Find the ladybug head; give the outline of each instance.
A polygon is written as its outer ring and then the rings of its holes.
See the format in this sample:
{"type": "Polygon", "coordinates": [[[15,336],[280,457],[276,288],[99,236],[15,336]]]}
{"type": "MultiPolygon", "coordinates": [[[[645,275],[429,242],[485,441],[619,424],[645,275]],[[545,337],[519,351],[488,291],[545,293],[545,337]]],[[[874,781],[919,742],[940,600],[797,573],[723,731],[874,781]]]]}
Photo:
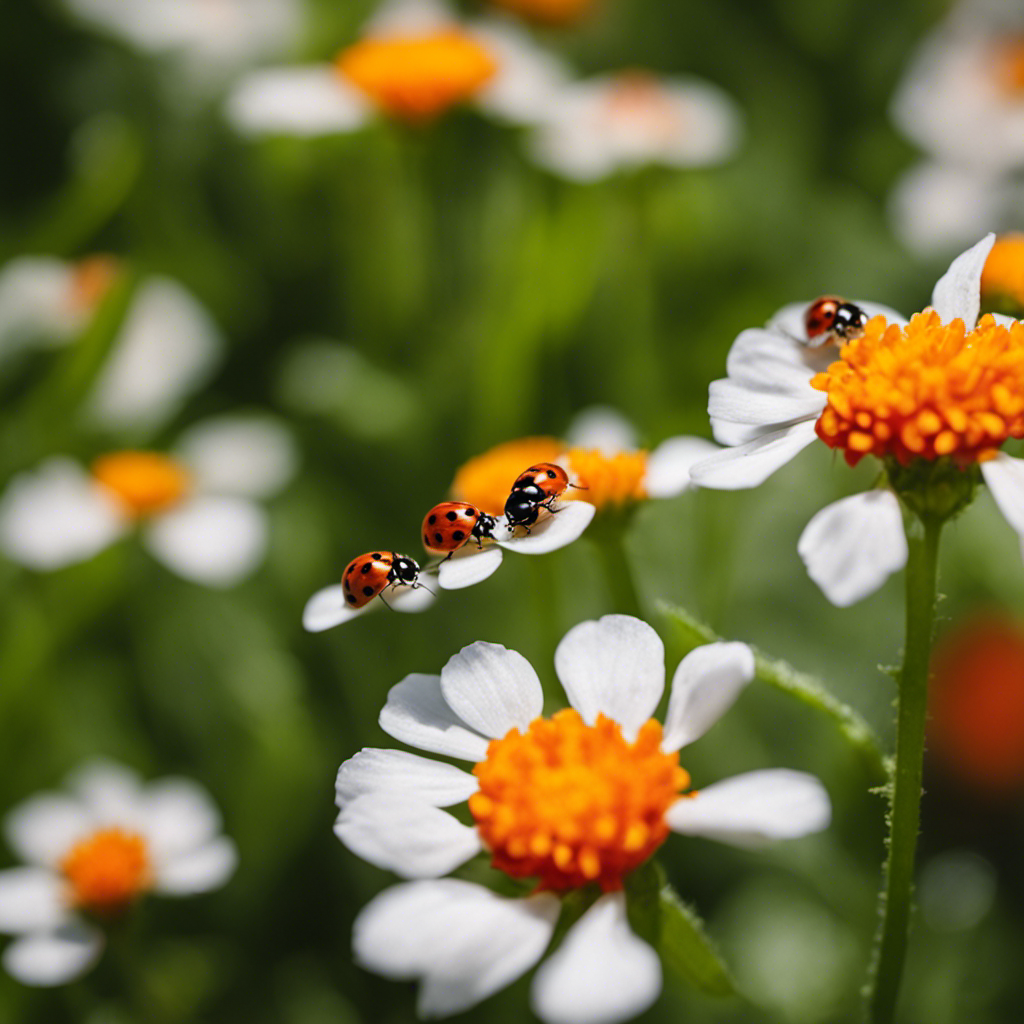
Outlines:
{"type": "Polygon", "coordinates": [[[472,536],[480,540],[494,537],[494,529],[497,524],[497,518],[484,512],[480,512],[476,522],[472,529],[472,536]]]}
{"type": "Polygon", "coordinates": [[[525,488],[511,493],[505,505],[505,517],[510,528],[516,526],[528,526],[537,521],[539,500],[545,496],[541,495],[537,498],[530,496],[525,488]]]}
{"type": "Polygon", "coordinates": [[[858,306],[850,302],[844,302],[836,308],[833,329],[841,338],[852,338],[861,334],[868,320],[867,314],[858,306]]]}
{"type": "Polygon", "coordinates": [[[416,584],[420,571],[420,567],[417,562],[408,556],[395,554],[389,576],[392,583],[410,585],[416,584]]]}

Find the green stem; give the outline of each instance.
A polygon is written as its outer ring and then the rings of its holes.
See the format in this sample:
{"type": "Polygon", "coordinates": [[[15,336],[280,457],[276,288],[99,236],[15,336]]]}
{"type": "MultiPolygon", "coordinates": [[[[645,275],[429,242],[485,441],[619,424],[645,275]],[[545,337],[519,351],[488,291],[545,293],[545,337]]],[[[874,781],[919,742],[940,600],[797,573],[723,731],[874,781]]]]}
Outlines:
{"type": "Polygon", "coordinates": [[[643,618],[642,606],[625,549],[624,538],[624,530],[616,524],[608,524],[605,528],[592,529],[592,539],[598,551],[612,599],[614,610],[619,613],[643,618]]]}
{"type": "Polygon", "coordinates": [[[915,854],[919,826],[931,648],[936,598],[937,556],[943,519],[932,516],[908,519],[907,536],[909,553],[906,575],[906,636],[903,665],[900,671],[895,764],[891,798],[889,852],[886,870],[879,939],[868,991],[868,1020],[873,1024],[889,1024],[894,1018],[907,945],[912,900],[915,854]]]}

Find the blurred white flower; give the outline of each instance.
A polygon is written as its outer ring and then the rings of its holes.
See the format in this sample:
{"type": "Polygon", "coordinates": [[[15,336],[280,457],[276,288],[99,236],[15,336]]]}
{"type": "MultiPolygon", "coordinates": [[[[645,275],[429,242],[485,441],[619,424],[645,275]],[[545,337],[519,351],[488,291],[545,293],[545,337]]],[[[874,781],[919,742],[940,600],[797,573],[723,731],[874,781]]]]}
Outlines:
{"type": "Polygon", "coordinates": [[[18,936],[4,951],[3,965],[14,978],[27,985],[48,987],[66,984],[92,968],[104,949],[103,921],[119,918],[143,895],[189,896],[222,887],[236,870],[237,852],[234,842],[221,834],[221,817],[206,791],[188,778],[167,778],[146,785],[128,768],[99,761],[82,767],[68,779],[68,793],[40,793],[14,808],[5,819],[6,840],[26,866],[0,871],[0,932],[18,936]]]}
{"type": "Polygon", "coordinates": [[[922,43],[895,95],[891,113],[899,129],[933,157],[962,166],[996,172],[1024,166],[1024,10],[1018,0],[960,0],[944,23],[922,43]]]}
{"type": "Polygon", "coordinates": [[[337,776],[337,836],[355,854],[410,881],[378,895],[355,920],[353,946],[360,965],[391,978],[420,981],[419,1016],[448,1016],[466,1010],[516,980],[541,960],[554,934],[563,893],[595,886],[604,891],[566,935],[532,980],[533,1011],[548,1024],[611,1024],[639,1014],[656,999],[662,985],[658,954],[631,931],[622,880],[652,857],[672,831],[746,847],[803,836],[828,827],[830,800],[817,778],[787,769],[754,771],[693,791],[677,752],[706,733],[754,677],[754,656],[744,643],[717,643],[690,652],[675,673],[664,725],[651,717],[665,688],[664,648],[653,628],[634,618],[614,615],[577,625],[563,638],[555,654],[555,668],[572,707],[543,719],[543,693],[537,674],[521,655],[493,643],[473,643],[451,658],[439,675],[410,674],[390,691],[379,724],[389,735],[424,751],[475,763],[472,775],[447,763],[396,750],[366,748],[342,765],[337,776]],[[531,896],[505,898],[478,884],[443,877],[483,851],[508,876],[539,883],[531,896]],[[471,826],[441,809],[467,801],[471,826]]]}
{"type": "Polygon", "coordinates": [[[597,181],[619,172],[650,165],[687,168],[722,163],[737,150],[742,132],[740,115],[735,103],[724,91],[708,83],[692,78],[663,78],[644,71],[629,71],[567,85],[550,101],[548,113],[531,138],[530,151],[536,162],[562,177],[581,182],[597,181]]]}
{"type": "MultiPolygon", "coordinates": [[[[1019,359],[1005,357],[1024,343],[1024,325],[1006,317],[980,316],[981,277],[995,239],[991,235],[957,258],[935,287],[930,308],[908,321],[887,307],[858,302],[870,317],[864,335],[842,346],[808,347],[802,319],[808,303],[788,305],[765,328],[742,331],[728,355],[726,379],[711,383],[709,409],[714,437],[729,448],[693,466],[692,477],[700,486],[728,490],[756,487],[819,438],[842,452],[851,466],[870,453],[885,461],[890,474],[894,467],[949,457],[965,468],[975,463],[1001,512],[1015,532],[1024,539],[1024,462],[999,450],[1007,438],[1024,436],[1024,382],[1019,359]]],[[[834,503],[814,516],[801,536],[798,549],[810,575],[834,605],[847,606],[871,594],[906,563],[907,553],[900,502],[890,490],[871,490],[834,503]]]]}
{"type": "MultiPolygon", "coordinates": [[[[136,291],[111,351],[85,403],[84,414],[93,425],[114,430],[153,430],[179,411],[186,398],[207,382],[225,346],[221,334],[206,310],[178,283],[161,275],[144,279],[136,291]]],[[[17,350],[34,345],[62,346],[70,343],[86,328],[120,272],[116,259],[100,256],[73,263],[45,257],[17,258],[0,270],[0,361],[17,350]]]]}
{"type": "Polygon", "coordinates": [[[180,59],[186,71],[206,78],[220,78],[237,67],[283,52],[297,41],[305,13],[302,0],[64,0],[65,6],[77,18],[115,36],[142,51],[180,59]]]}
{"type": "Polygon", "coordinates": [[[139,526],[145,546],[165,566],[188,580],[214,587],[230,587],[252,574],[263,560],[268,540],[268,518],[259,501],[282,489],[292,475],[298,458],[292,437],[282,426],[266,417],[225,416],[196,425],[181,436],[177,450],[171,455],[148,451],[119,451],[96,458],[89,471],[70,458],[52,457],[35,470],[15,476],[0,501],[0,548],[10,560],[40,571],[55,570],[91,558],[139,526]]]}
{"type": "Polygon", "coordinates": [[[378,112],[413,122],[427,120],[460,102],[471,101],[492,117],[513,123],[533,123],[545,114],[552,95],[568,76],[560,60],[536,45],[527,34],[506,21],[494,18],[464,22],[446,5],[425,0],[401,0],[385,4],[367,24],[359,41],[341,52],[333,64],[263,69],[243,78],[228,99],[225,114],[239,132],[249,135],[276,134],[310,136],[353,131],[367,123],[378,112]]]}

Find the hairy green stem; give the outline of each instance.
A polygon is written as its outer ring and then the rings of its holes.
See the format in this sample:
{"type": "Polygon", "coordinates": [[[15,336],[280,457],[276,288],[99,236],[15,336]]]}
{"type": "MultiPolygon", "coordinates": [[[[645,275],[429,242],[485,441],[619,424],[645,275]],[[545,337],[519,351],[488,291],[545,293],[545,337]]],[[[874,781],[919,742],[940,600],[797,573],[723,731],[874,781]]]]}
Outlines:
{"type": "Polygon", "coordinates": [[[896,750],[891,793],[890,830],[879,936],[868,992],[867,1012],[870,1024],[889,1024],[894,1018],[907,947],[913,888],[915,854],[919,827],[930,661],[936,598],[937,558],[943,518],[927,516],[908,519],[907,534],[909,555],[906,573],[906,635],[903,664],[899,678],[896,750]]]}

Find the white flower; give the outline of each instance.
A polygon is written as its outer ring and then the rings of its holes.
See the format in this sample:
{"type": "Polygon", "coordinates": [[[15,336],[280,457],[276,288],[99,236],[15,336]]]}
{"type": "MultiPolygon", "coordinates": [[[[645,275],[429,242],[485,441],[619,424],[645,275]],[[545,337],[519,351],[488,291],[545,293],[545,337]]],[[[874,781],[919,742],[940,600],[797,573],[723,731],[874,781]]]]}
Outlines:
{"type": "MultiPolygon", "coordinates": [[[[808,304],[795,304],[784,308],[765,328],[742,331],[731,349],[727,363],[728,378],[711,384],[709,408],[714,437],[731,448],[693,466],[692,477],[700,486],[723,489],[755,488],[817,439],[816,425],[827,404],[826,392],[811,387],[811,380],[837,357],[836,347],[808,348],[801,317],[808,304]]],[[[891,574],[904,566],[907,554],[899,500],[888,490],[863,493],[833,504],[813,518],[800,540],[799,551],[811,576],[833,603],[844,607],[874,592],[891,574]]],[[[957,258],[935,287],[931,301],[938,331],[952,325],[952,352],[964,340],[955,334],[958,319],[969,333],[978,326],[988,332],[1015,323],[1007,318],[984,318],[979,325],[981,274],[995,237],[991,235],[957,258]]],[[[1024,462],[1002,453],[989,457],[1002,441],[987,445],[969,442],[948,426],[954,419],[937,424],[936,432],[949,435],[951,450],[961,451],[968,462],[981,454],[980,470],[1000,510],[1017,533],[1024,536],[1024,462]]],[[[869,303],[857,303],[871,316],[884,317],[888,324],[905,329],[907,321],[890,309],[869,303]]],[[[932,330],[928,313],[919,315],[897,342],[905,357],[911,340],[908,332],[932,330]]],[[[924,450],[931,441],[910,436],[909,441],[924,450]]],[[[993,401],[989,391],[980,400],[993,401]]],[[[927,401],[922,416],[931,411],[927,401]]]]}
{"type": "MultiPolygon", "coordinates": [[[[135,294],[109,356],[85,402],[85,415],[92,424],[109,429],[153,430],[179,410],[187,397],[207,382],[224,347],[223,339],[207,311],[176,281],[156,275],[143,281],[135,294]]],[[[88,325],[119,271],[116,262],[106,257],[93,257],[75,264],[47,257],[25,257],[9,262],[0,274],[0,361],[17,349],[35,344],[68,345],[88,325]]]]}
{"type": "Polygon", "coordinates": [[[215,587],[231,586],[253,573],[264,557],[268,535],[267,513],[257,501],[279,491],[293,474],[297,456],[291,436],[277,422],[261,416],[226,416],[199,424],[183,434],[173,457],[153,452],[117,452],[96,459],[90,471],[67,457],[52,457],[35,470],[15,476],[0,502],[0,548],[11,560],[37,570],[53,570],[92,558],[140,524],[144,544],[159,561],[185,579],[215,587]]]}
{"type": "Polygon", "coordinates": [[[637,619],[615,615],[575,626],[558,645],[554,666],[573,708],[543,720],[540,679],[522,656],[493,643],[473,643],[451,658],[439,676],[411,674],[391,690],[379,721],[386,733],[421,750],[477,764],[472,775],[448,764],[394,749],[365,749],[341,765],[337,779],[337,836],[357,855],[410,881],[384,891],[360,913],[353,931],[357,962],[391,978],[420,980],[419,1015],[443,1016],[461,1012],[514,981],[539,961],[550,943],[560,908],[559,894],[591,883],[605,890],[538,971],[531,988],[534,1011],[549,1024],[613,1022],[638,1014],[655,1000],[662,984],[658,956],[629,928],[621,880],[653,854],[671,831],[746,846],[807,835],[828,826],[830,799],[817,778],[789,770],[754,771],[684,794],[690,778],[678,765],[678,751],[706,733],[754,676],[754,656],[744,643],[719,643],[696,649],[681,662],[675,674],[664,727],[651,717],[664,691],[664,647],[653,629],[637,619]],[[539,891],[520,898],[502,898],[480,885],[442,877],[483,851],[512,878],[540,879],[539,891]],[[468,800],[473,827],[441,809],[468,800]]]}
{"type": "Polygon", "coordinates": [[[4,821],[7,841],[26,866],[0,871],[0,932],[18,937],[4,951],[3,964],[10,975],[28,986],[63,985],[91,969],[105,945],[103,931],[92,922],[118,916],[147,891],[170,896],[190,896],[220,887],[232,876],[238,859],[235,844],[221,833],[221,817],[204,789],[186,778],[168,778],[145,785],[130,769],[99,761],[85,766],[68,779],[69,793],[41,793],[13,809],[4,821]]]}
{"type": "Polygon", "coordinates": [[[117,36],[141,51],[178,58],[192,74],[219,77],[231,69],[280,52],[294,43],[300,31],[304,12],[301,0],[64,0],[66,6],[76,17],[117,36]]]}
{"type": "Polygon", "coordinates": [[[684,168],[717,164],[729,158],[739,146],[742,124],[735,104],[721,89],[696,79],[682,78],[664,79],[641,72],[629,72],[571,84],[560,91],[546,119],[534,132],[530,149],[536,162],[566,178],[583,182],[596,181],[618,172],[653,164],[684,168]]]}
{"type": "MultiPolygon", "coordinates": [[[[551,96],[567,80],[567,71],[559,59],[537,46],[527,34],[507,20],[492,17],[463,23],[448,5],[427,0],[394,0],[384,5],[363,29],[362,39],[428,39],[436,33],[453,30],[480,47],[498,69],[482,86],[468,90],[481,110],[497,119],[515,124],[533,124],[547,112],[551,96]]],[[[321,64],[298,67],[277,67],[253,72],[241,80],[227,101],[226,116],[238,131],[247,135],[281,134],[309,137],[358,130],[376,116],[373,99],[335,65],[321,64]]]]}
{"type": "Polygon", "coordinates": [[[1024,165],[1024,11],[1017,0],[966,0],[958,5],[945,23],[926,39],[913,59],[893,100],[892,115],[898,127],[932,156],[961,166],[992,170],[1007,170],[1024,165]]]}

